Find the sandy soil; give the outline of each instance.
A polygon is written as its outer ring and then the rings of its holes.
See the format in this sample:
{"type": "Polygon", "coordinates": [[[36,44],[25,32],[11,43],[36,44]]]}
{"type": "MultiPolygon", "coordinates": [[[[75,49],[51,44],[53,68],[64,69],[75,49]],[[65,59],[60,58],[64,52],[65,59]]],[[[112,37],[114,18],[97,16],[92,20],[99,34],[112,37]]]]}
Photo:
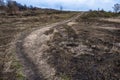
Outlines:
{"type": "MultiPolygon", "coordinates": [[[[19,54],[21,62],[25,68],[24,71],[29,80],[42,80],[40,79],[45,80],[43,79],[52,80],[61,80],[61,78],[57,76],[55,76],[55,72],[56,72],[54,68],[53,68],[49,65],[48,65],[46,61],[47,59],[48,58],[43,58],[42,56],[43,54],[47,55],[49,53],[45,53],[45,49],[46,50],[50,47],[46,45],[48,41],[52,38],[53,34],[45,35],[44,33],[52,28],[54,28],[56,26],[67,23],[78,18],[80,15],[80,14],[68,20],[65,20],[61,22],[56,23],[49,25],[37,30],[32,31],[30,34],[23,33],[20,37],[16,44],[18,54],[19,54]]],[[[55,30],[54,31],[55,33],[55,30]]]]}
{"type": "Polygon", "coordinates": [[[100,19],[100,20],[112,22],[120,23],[120,19],[115,19],[117,18],[113,19],[115,18],[109,18],[105,19],[104,18],[100,19]]]}

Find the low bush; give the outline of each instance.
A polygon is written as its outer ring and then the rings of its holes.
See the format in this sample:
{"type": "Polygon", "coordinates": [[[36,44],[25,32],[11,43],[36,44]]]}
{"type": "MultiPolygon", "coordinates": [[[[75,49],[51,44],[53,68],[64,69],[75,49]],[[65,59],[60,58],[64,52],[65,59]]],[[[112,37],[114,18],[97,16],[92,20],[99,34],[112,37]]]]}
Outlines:
{"type": "Polygon", "coordinates": [[[116,17],[120,15],[119,13],[108,12],[104,11],[91,11],[89,12],[81,17],[83,18],[81,19],[86,19],[98,17],[98,18],[101,17],[105,18],[116,17]]]}

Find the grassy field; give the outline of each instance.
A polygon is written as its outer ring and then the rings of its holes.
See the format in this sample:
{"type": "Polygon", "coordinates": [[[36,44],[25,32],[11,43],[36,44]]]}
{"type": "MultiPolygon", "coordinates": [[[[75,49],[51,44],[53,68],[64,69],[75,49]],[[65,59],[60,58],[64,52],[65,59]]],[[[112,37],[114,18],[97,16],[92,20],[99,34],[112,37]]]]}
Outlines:
{"type": "MultiPolygon", "coordinates": [[[[49,46],[48,50],[44,52],[50,54],[48,55],[42,55],[43,58],[47,59],[47,63],[56,70],[56,75],[62,78],[62,80],[119,80],[120,78],[120,35],[120,29],[119,14],[117,14],[109,12],[98,12],[94,11],[96,12],[89,12],[85,13],[80,17],[76,20],[57,26],[46,32],[45,31],[45,35],[53,34],[53,35],[50,41],[48,41],[45,45],[49,46]]],[[[23,67],[20,63],[18,59],[16,57],[16,51],[14,47],[15,46],[14,44],[18,35],[21,33],[31,31],[35,29],[37,29],[46,25],[61,21],[66,20],[73,16],[74,16],[78,13],[76,12],[64,12],[52,10],[39,10],[33,11],[32,10],[28,11],[22,12],[18,15],[1,15],[0,18],[0,80],[24,80],[26,79],[22,71],[23,67]]]]}
{"type": "MultiPolygon", "coordinates": [[[[90,19],[86,18],[83,19],[83,16],[79,18],[74,22],[70,22],[75,24],[71,25],[65,25],[57,26],[56,28],[57,32],[53,34],[55,35],[54,36],[52,40],[48,42],[48,44],[50,47],[47,52],[50,53],[49,57],[48,62],[53,68],[54,66],[57,72],[56,75],[58,75],[64,79],[62,80],[119,80],[120,78],[120,44],[119,46],[120,40],[120,23],[106,20],[107,21],[101,20],[102,17],[97,18],[95,17],[90,19]]],[[[109,19],[113,19],[113,18],[109,18],[109,19]]],[[[114,19],[118,19],[116,18],[114,18],[114,19]]]]}
{"type": "Polygon", "coordinates": [[[52,10],[38,10],[34,11],[30,10],[30,11],[21,12],[21,14],[17,15],[0,15],[0,80],[23,80],[24,78],[24,76],[22,72],[22,67],[16,57],[14,46],[11,44],[15,43],[13,42],[16,38],[16,36],[22,32],[31,31],[32,29],[39,28],[42,26],[57,22],[67,19],[75,15],[77,13],[73,12],[64,12],[52,10]]]}

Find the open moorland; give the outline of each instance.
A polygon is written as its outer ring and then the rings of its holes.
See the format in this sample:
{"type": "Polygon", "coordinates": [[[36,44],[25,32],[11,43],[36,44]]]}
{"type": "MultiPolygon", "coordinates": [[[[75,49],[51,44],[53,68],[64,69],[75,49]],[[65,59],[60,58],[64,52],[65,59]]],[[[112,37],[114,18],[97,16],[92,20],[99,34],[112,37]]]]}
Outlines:
{"type": "Polygon", "coordinates": [[[120,80],[120,14],[119,14],[108,12],[92,11],[94,12],[68,12],[52,10],[34,10],[36,11],[29,10],[31,11],[26,11],[22,13],[19,15],[1,15],[0,18],[0,80],[120,80]]]}
{"type": "Polygon", "coordinates": [[[75,12],[65,12],[53,10],[49,10],[45,9],[47,10],[30,10],[21,12],[19,15],[11,15],[9,14],[5,15],[1,14],[0,17],[0,80],[23,80],[24,78],[24,74],[22,72],[22,67],[23,67],[19,61],[16,56],[16,51],[14,47],[16,42],[17,37],[22,33],[24,33],[31,32],[32,30],[41,28],[43,26],[58,22],[62,21],[74,16],[77,13],[75,12]]]}

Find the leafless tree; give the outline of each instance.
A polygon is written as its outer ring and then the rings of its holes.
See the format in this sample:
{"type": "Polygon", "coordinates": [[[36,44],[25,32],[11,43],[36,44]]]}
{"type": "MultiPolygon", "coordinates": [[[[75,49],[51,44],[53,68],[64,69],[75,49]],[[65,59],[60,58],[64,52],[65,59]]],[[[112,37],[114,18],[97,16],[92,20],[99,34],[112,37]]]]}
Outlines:
{"type": "Polygon", "coordinates": [[[60,6],[60,10],[62,11],[63,10],[63,6],[60,6]]]}
{"type": "Polygon", "coordinates": [[[0,0],[0,13],[5,13],[6,12],[6,8],[4,0],[0,0]]]}
{"type": "Polygon", "coordinates": [[[19,10],[18,6],[17,5],[16,1],[8,0],[7,1],[8,13],[15,14],[17,14],[19,10]]]}
{"type": "Polygon", "coordinates": [[[116,3],[118,4],[115,4],[113,8],[115,12],[116,13],[120,12],[120,4],[116,3]]]}
{"type": "Polygon", "coordinates": [[[4,6],[4,0],[0,0],[0,6],[4,6]]]}

